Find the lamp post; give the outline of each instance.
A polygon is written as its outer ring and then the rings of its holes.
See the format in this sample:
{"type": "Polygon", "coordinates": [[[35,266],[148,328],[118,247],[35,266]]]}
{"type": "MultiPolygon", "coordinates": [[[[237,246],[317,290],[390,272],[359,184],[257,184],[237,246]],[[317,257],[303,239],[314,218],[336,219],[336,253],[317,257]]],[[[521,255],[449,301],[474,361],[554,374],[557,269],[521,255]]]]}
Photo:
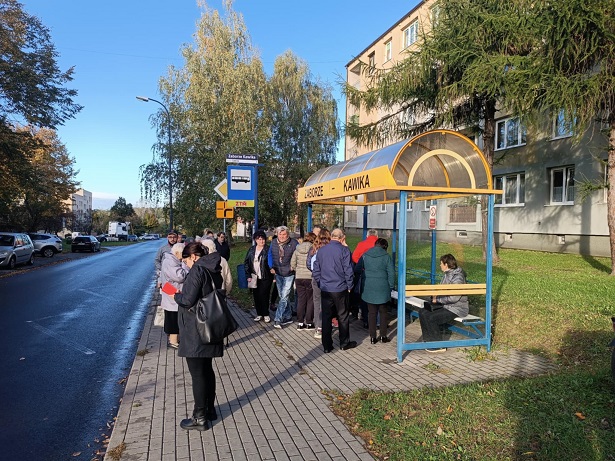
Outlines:
{"type": "Polygon", "coordinates": [[[174,229],[173,220],[173,210],[172,187],[172,173],[171,150],[171,121],[170,114],[166,106],[161,102],[152,98],[145,97],[141,96],[136,96],[137,99],[144,102],[148,102],[150,101],[155,102],[162,106],[166,113],[167,117],[168,125],[167,123],[168,131],[168,161],[169,175],[168,179],[169,199],[169,219],[170,229],[174,229]]]}

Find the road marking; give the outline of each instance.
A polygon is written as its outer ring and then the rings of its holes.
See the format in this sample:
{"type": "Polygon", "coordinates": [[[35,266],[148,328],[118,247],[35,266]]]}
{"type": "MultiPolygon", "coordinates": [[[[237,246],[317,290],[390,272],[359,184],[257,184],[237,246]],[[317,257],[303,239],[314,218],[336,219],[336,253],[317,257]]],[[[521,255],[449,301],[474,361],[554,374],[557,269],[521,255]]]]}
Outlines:
{"type": "Polygon", "coordinates": [[[28,323],[34,328],[43,333],[54,338],[78,351],[83,353],[86,355],[91,355],[96,353],[92,350],[73,341],[67,340],[62,336],[49,329],[42,326],[35,322],[31,321],[25,321],[28,323]]]}

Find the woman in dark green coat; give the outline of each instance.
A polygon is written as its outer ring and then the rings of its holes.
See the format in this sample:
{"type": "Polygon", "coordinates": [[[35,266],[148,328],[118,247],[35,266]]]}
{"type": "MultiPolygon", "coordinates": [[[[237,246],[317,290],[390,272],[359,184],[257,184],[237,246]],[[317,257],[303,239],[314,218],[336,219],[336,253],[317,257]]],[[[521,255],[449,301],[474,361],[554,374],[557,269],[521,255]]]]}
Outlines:
{"type": "Polygon", "coordinates": [[[388,243],[386,239],[381,238],[377,239],[373,248],[364,253],[358,263],[356,270],[362,272],[362,283],[361,298],[367,303],[368,309],[368,326],[371,342],[371,344],[375,344],[379,341],[385,342],[389,341],[387,328],[388,326],[388,313],[387,304],[390,300],[391,291],[394,287],[395,277],[394,267],[391,256],[387,253],[388,243]],[[380,337],[376,337],[376,324],[378,312],[380,313],[380,337]]]}

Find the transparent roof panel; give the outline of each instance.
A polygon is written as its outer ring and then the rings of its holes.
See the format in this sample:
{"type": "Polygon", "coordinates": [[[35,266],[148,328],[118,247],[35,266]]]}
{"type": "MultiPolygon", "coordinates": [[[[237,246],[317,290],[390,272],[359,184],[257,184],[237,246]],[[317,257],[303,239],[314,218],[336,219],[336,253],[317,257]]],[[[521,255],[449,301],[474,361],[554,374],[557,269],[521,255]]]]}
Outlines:
{"type": "MultiPolygon", "coordinates": [[[[459,189],[465,190],[465,193],[499,193],[492,189],[491,173],[483,154],[472,141],[460,133],[446,130],[435,130],[391,145],[320,170],[311,176],[304,187],[325,184],[329,181],[361,173],[386,165],[397,187],[390,187],[386,190],[368,192],[351,199],[355,203],[378,203],[398,201],[401,189],[409,190],[409,197],[414,200],[446,194],[446,189],[456,189],[450,193],[460,194],[459,189]]],[[[327,197],[319,199],[315,197],[313,201],[327,203],[327,197]]],[[[345,199],[330,199],[339,202],[345,199]]]]}

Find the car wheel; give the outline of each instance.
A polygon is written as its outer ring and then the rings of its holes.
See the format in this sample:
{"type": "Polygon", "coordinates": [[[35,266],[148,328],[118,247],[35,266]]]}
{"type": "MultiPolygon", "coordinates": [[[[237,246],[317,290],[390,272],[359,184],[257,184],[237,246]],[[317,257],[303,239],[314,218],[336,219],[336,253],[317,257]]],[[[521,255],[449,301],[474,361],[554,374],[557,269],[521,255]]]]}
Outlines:
{"type": "Polygon", "coordinates": [[[49,258],[53,257],[55,253],[52,247],[47,247],[42,250],[42,256],[49,258]]]}
{"type": "Polygon", "coordinates": [[[15,256],[12,256],[9,261],[9,263],[7,267],[12,270],[15,269],[16,264],[16,260],[15,256]]]}
{"type": "Polygon", "coordinates": [[[27,265],[31,265],[30,266],[34,264],[34,257],[35,259],[34,253],[32,253],[29,260],[28,259],[27,265]]]}

